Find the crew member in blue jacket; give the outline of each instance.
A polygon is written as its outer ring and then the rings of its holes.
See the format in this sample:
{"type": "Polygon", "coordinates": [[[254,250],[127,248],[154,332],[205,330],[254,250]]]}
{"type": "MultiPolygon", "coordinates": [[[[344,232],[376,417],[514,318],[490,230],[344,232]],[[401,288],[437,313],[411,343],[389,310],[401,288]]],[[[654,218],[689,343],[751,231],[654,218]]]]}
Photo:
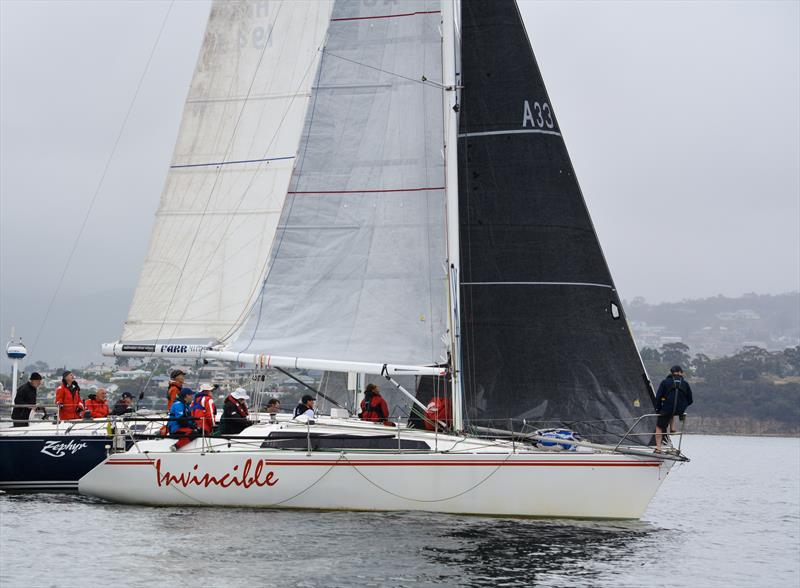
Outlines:
{"type": "Polygon", "coordinates": [[[666,434],[668,426],[671,433],[675,431],[673,424],[675,415],[683,415],[689,405],[693,404],[692,391],[690,385],[684,378],[684,373],[681,365],[675,365],[670,370],[670,374],[660,383],[656,396],[656,410],[658,414],[655,436],[656,446],[656,453],[661,451],[662,436],[666,434]]]}
{"type": "Polygon", "coordinates": [[[179,439],[170,449],[176,451],[187,444],[197,436],[196,427],[189,408],[193,395],[193,391],[185,387],[180,390],[177,398],[170,408],[168,425],[169,437],[179,439]]]}

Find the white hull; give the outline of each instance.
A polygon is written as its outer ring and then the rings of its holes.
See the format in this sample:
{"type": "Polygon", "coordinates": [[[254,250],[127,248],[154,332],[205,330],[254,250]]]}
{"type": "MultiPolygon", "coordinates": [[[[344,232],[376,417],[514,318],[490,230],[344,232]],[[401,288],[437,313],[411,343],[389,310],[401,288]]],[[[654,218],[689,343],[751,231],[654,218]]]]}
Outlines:
{"type": "MultiPolygon", "coordinates": [[[[146,442],[124,454],[114,455],[83,477],[78,485],[81,493],[128,504],[236,506],[280,508],[394,511],[407,510],[492,515],[632,519],[640,518],[672,465],[652,457],[598,452],[545,451],[504,442],[482,443],[462,438],[455,452],[342,451],[329,452],[258,448],[258,441],[228,443],[217,439],[209,450],[207,440],[198,440],[176,453],[169,450],[172,440],[146,442]]],[[[404,437],[433,438],[433,433],[403,432],[404,437]]],[[[439,435],[437,441],[439,448],[458,439],[439,435]]],[[[255,426],[242,435],[254,435],[253,430],[263,428],[255,426]]]]}

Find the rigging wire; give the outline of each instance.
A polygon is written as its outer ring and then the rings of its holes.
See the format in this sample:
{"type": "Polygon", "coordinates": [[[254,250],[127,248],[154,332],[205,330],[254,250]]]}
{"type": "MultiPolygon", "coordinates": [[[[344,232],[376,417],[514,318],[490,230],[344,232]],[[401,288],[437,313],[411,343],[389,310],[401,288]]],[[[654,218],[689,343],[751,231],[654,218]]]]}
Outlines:
{"type": "Polygon", "coordinates": [[[87,224],[89,218],[102,188],[106,177],[117,150],[147,73],[158,46],[170,14],[176,0],[171,0],[162,21],[155,40],[153,43],[144,68],[139,78],[132,98],[130,102],[115,140],[89,204],[64,266],[37,333],[31,350],[36,348],[55,301],[59,293],[72,260],[87,224]]]}
{"type": "Polygon", "coordinates": [[[429,80],[423,75],[418,79],[413,78],[361,62],[332,53],[326,50],[323,50],[324,54],[356,65],[370,69],[396,77],[412,82],[436,88],[437,89],[442,89],[443,85],[439,83],[429,80]]]}

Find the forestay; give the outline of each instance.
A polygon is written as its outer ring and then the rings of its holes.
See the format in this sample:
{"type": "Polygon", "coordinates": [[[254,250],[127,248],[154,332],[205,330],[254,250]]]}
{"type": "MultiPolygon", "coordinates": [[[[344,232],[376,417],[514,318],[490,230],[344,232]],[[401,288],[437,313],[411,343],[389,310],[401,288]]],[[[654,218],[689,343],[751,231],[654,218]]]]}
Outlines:
{"type": "Polygon", "coordinates": [[[266,262],[291,176],[310,93],[330,15],[331,2],[312,0],[237,2],[218,0],[213,4],[205,36],[184,109],[179,135],[143,267],[123,333],[122,341],[173,341],[180,340],[215,341],[225,338],[244,317],[255,298],[266,271],[266,262]]]}
{"type": "Polygon", "coordinates": [[[446,361],[446,348],[442,338],[446,331],[447,279],[445,268],[444,176],[442,110],[441,65],[440,0],[416,0],[399,3],[336,0],[327,41],[309,109],[291,185],[273,247],[269,271],[258,301],[231,350],[331,359],[428,365],[446,361]]]}

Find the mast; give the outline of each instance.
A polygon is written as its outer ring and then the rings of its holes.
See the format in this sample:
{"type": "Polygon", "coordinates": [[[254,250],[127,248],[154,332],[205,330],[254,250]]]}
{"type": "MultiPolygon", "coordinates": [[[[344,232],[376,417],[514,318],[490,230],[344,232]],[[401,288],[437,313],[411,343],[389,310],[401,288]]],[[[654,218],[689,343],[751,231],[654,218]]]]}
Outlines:
{"type": "Polygon", "coordinates": [[[446,213],[449,297],[449,313],[453,425],[456,431],[463,430],[463,391],[461,375],[460,308],[460,261],[458,183],[457,145],[458,139],[458,96],[456,74],[455,4],[455,0],[442,0],[442,7],[443,97],[445,161],[446,213]]]}

